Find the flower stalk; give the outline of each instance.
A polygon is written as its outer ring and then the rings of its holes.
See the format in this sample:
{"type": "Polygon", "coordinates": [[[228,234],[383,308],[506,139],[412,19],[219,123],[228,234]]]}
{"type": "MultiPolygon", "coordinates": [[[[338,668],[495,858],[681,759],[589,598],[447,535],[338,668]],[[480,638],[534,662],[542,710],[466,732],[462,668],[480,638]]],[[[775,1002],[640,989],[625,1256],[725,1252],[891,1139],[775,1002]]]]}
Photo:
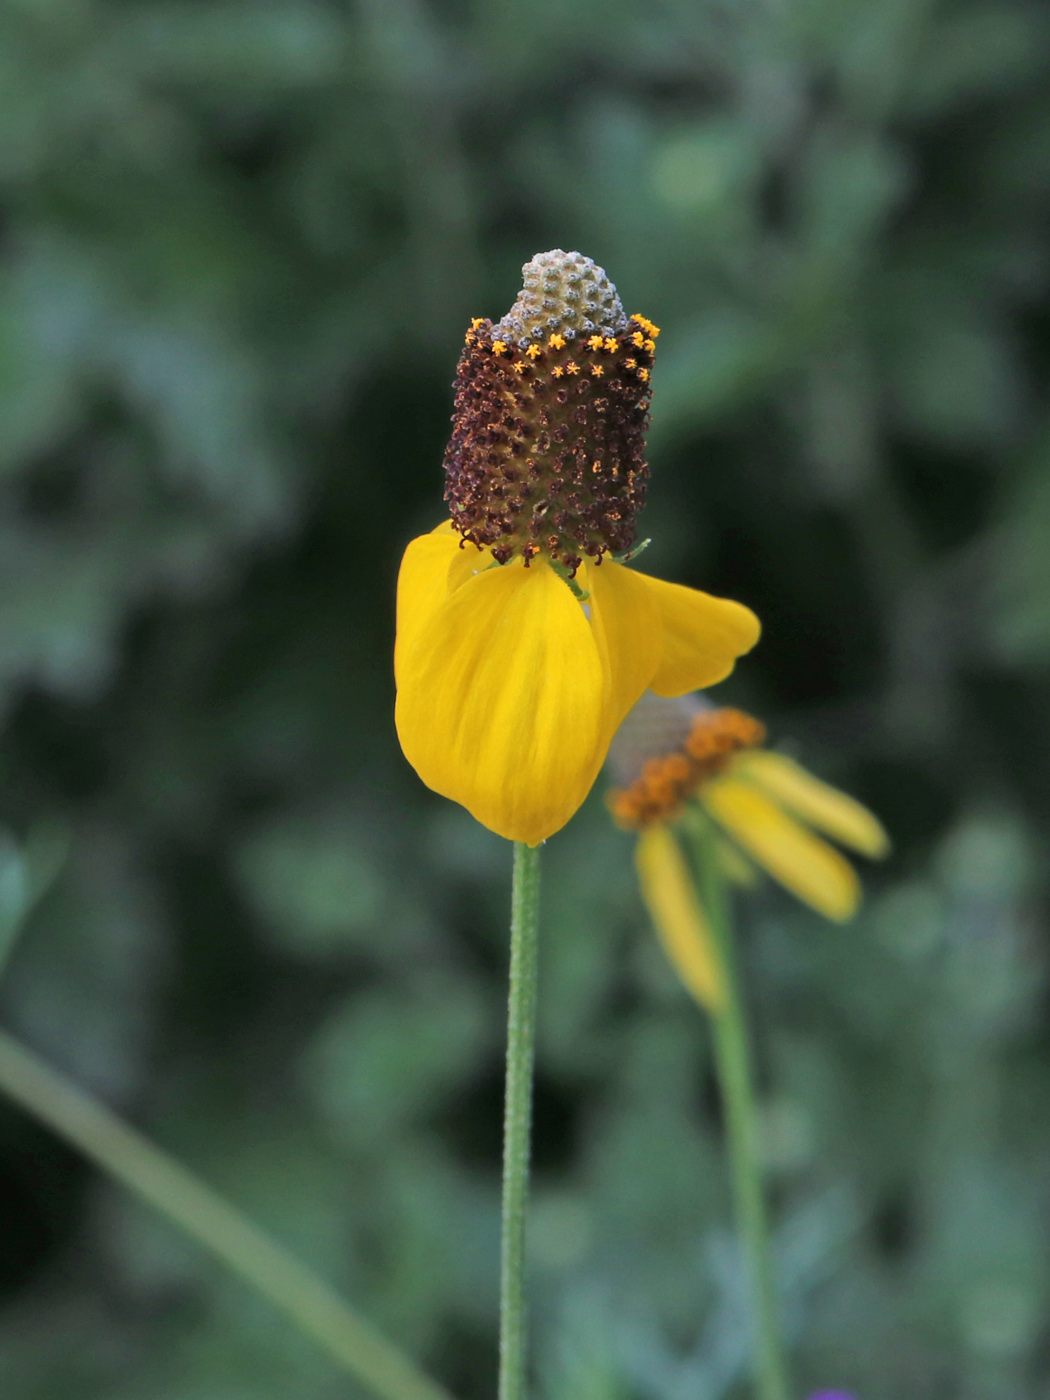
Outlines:
{"type": "Polygon", "coordinates": [[[538,964],[539,848],[516,842],[514,852],[505,1101],[501,1274],[499,1400],[523,1400],[526,1394],[527,1310],[525,1295],[525,1241],[531,1142],[532,1097],[538,964]]]}
{"type": "Polygon", "coordinates": [[[724,1108],[734,1208],[750,1285],[755,1351],[756,1389],[759,1400],[788,1400],[789,1390],[781,1332],[770,1231],[762,1177],[757,1116],[747,1023],[735,964],[730,904],[713,829],[708,821],[689,823],[695,850],[700,896],[715,942],[722,972],[722,994],[718,1006],[711,1009],[716,1068],[724,1108]]]}

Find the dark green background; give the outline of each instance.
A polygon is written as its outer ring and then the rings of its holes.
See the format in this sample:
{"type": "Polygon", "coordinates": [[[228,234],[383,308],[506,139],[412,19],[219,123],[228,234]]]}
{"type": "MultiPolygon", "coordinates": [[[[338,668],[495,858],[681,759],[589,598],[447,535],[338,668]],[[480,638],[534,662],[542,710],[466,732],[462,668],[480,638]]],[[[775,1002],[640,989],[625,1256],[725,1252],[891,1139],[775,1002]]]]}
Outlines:
{"type": "MultiPolygon", "coordinates": [[[[527,257],[550,246],[582,250],[607,268],[627,304],[663,326],[655,383],[648,569],[747,601],[765,621],[763,644],[715,694],[757,710],[811,767],[870,803],[896,840],[856,925],[835,929],[768,888],[744,904],[769,1160],[799,1385],[848,1385],[864,1400],[1036,1400],[1050,1395],[1050,1056],[1045,853],[1050,817],[1050,27],[1046,6],[1021,0],[358,0],[4,0],[0,13],[0,818],[0,913],[9,921],[44,882],[2,986],[4,1020],[297,1248],[467,1400],[493,1394],[507,846],[420,785],[399,754],[391,721],[392,594],[401,548],[439,519],[451,380],[467,317],[506,311],[527,257]]],[[[545,1400],[708,1400],[742,1395],[743,1314],[705,1026],[659,956],[632,885],[629,838],[610,829],[599,793],[546,851],[533,1259],[537,1393],[545,1400]]],[[[8,1400],[324,1400],[357,1392],[259,1301],[18,1112],[0,1107],[0,1393],[8,1400]]]]}

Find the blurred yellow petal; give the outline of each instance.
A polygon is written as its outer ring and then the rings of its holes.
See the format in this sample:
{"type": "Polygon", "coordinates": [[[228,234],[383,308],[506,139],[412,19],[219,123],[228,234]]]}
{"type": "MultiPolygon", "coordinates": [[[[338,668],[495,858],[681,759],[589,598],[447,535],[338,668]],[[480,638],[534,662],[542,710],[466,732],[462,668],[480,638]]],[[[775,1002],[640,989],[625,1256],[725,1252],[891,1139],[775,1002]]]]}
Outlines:
{"type": "Polygon", "coordinates": [[[855,873],[843,856],[779,809],[768,797],[732,775],[711,781],[702,791],[702,801],[710,813],[758,864],[799,898],[830,919],[844,922],[855,913],[860,897],[860,885],[855,873]]]}
{"type": "Polygon", "coordinates": [[[398,576],[396,611],[396,634],[394,660],[395,678],[399,677],[403,659],[431,618],[445,600],[448,592],[447,578],[450,564],[458,552],[459,536],[452,533],[449,521],[432,533],[412,539],[405,551],[398,576]]]}
{"type": "Polygon", "coordinates": [[[889,837],[877,818],[855,799],[823,782],[785,755],[762,749],[741,756],[736,765],[736,771],[758,785],[778,802],[810,825],[859,853],[875,858],[886,856],[890,847],[889,837]]]}
{"type": "Polygon", "coordinates": [[[732,671],[736,658],[750,650],[759,639],[760,625],[755,615],[744,605],[674,583],[635,573],[633,577],[644,582],[651,592],[663,621],[663,648],[660,663],[649,685],[658,695],[672,697],[712,685],[723,679],[732,671]]]}
{"type": "Polygon", "coordinates": [[[583,802],[602,762],[606,682],[593,633],[579,602],[548,566],[516,563],[482,571],[445,598],[401,658],[396,713],[397,731],[406,756],[426,785],[465,806],[481,823],[508,839],[535,845],[563,826],[583,802]]]}
{"type": "Polygon", "coordinates": [[[626,715],[648,687],[661,658],[663,641],[662,621],[653,594],[642,577],[608,558],[602,564],[582,569],[579,582],[591,594],[587,607],[609,685],[606,712],[606,746],[626,715]]]}
{"type": "Polygon", "coordinates": [[[725,992],[722,966],[714,936],[698,898],[687,863],[672,832],[664,824],[656,823],[642,830],[637,843],[635,856],[642,895],[666,953],[684,985],[704,1008],[716,1015],[724,1006],[725,992]]]}

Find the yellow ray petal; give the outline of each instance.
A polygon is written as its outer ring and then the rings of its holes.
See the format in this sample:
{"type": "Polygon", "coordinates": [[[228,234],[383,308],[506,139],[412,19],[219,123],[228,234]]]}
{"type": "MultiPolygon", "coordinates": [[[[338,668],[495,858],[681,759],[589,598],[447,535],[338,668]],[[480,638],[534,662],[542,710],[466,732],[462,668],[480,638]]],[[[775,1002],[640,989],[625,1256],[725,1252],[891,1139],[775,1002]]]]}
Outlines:
{"type": "Polygon", "coordinates": [[[403,658],[429,620],[445,600],[448,592],[447,578],[450,564],[458,552],[459,536],[451,531],[450,523],[446,522],[432,533],[413,539],[406,548],[399,571],[397,590],[395,651],[394,655],[395,679],[399,675],[403,658]]]}
{"type": "Polygon", "coordinates": [[[860,900],[860,884],[851,866],[839,853],[787,815],[767,797],[738,778],[729,775],[709,783],[701,794],[705,807],[731,836],[772,876],[814,909],[835,921],[845,921],[853,915],[860,900]]]}
{"type": "Polygon", "coordinates": [[[666,826],[657,822],[643,830],[637,842],[635,856],[642,895],[665,951],[682,982],[703,1007],[715,1015],[721,1010],[725,999],[724,975],[714,936],[698,898],[684,857],[674,836],[666,826]]]}
{"type": "Polygon", "coordinates": [[[650,685],[658,695],[672,697],[715,684],[731,673],[736,658],[750,650],[759,639],[760,625],[755,615],[741,604],[649,576],[635,573],[634,578],[643,579],[653,594],[663,621],[663,656],[650,685]]]}
{"type": "Polygon", "coordinates": [[[589,610],[595,637],[609,684],[606,714],[607,744],[628,712],[648,687],[661,658],[663,632],[662,621],[652,593],[641,577],[610,559],[581,571],[580,583],[590,592],[589,610]]]}
{"type": "Polygon", "coordinates": [[[480,573],[448,596],[402,658],[395,719],[404,754],[428,786],[465,806],[478,820],[507,839],[536,844],[560,828],[584,801],[603,759],[605,681],[595,640],[579,602],[548,566],[534,564],[528,571],[518,562],[480,573]]]}
{"type": "Polygon", "coordinates": [[[760,787],[782,805],[812,826],[859,853],[875,858],[885,856],[890,848],[889,838],[877,818],[855,799],[818,779],[786,755],[764,750],[757,750],[740,756],[734,770],[760,787]]]}

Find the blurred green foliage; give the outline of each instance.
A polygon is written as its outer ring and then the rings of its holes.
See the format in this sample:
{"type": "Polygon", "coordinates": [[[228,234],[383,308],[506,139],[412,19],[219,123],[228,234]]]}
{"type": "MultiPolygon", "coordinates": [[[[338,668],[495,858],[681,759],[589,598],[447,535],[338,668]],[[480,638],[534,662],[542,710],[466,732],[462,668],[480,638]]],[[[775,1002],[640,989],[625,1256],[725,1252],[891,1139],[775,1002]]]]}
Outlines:
{"type": "MultiPolygon", "coordinates": [[[[359,0],[5,0],[0,13],[0,819],[0,937],[27,916],[2,989],[6,1020],[300,1251],[467,1400],[494,1387],[502,1025],[509,853],[502,843],[420,787],[398,754],[391,724],[392,591],[402,545],[438,520],[450,382],[467,316],[505,311],[525,259],[547,247],[579,248],[608,268],[628,304],[663,326],[655,384],[648,568],[749,602],[766,622],[763,644],[718,693],[756,710],[816,768],[878,809],[897,841],[856,926],[834,930],[769,889],[744,906],[769,1158],[799,1383],[848,1386],[866,1400],[1035,1400],[1050,1395],[1050,1090],[1045,849],[1050,823],[1050,15],[1036,0],[533,0],[359,0]]],[[[610,829],[598,794],[546,854],[533,1257],[538,1392],[547,1400],[714,1400],[741,1394],[747,1342],[705,1027],[659,957],[632,884],[628,839],[610,829]]],[[[354,1389],[243,1289],[16,1112],[0,1106],[0,1391],[11,1400],[321,1400],[354,1389]]]]}

